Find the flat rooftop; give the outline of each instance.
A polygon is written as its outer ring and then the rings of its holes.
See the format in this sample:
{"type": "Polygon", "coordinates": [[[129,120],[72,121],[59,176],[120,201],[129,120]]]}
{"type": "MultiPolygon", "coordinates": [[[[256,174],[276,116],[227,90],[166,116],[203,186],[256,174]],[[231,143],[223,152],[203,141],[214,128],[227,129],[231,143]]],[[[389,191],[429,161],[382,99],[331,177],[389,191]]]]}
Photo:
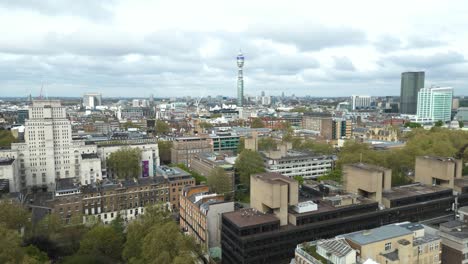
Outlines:
{"type": "Polygon", "coordinates": [[[422,195],[440,192],[445,192],[450,191],[451,194],[451,189],[438,186],[431,186],[418,183],[416,184],[407,185],[396,187],[391,188],[391,190],[384,191],[382,195],[384,199],[392,200],[422,195]]]}
{"type": "MultiPolygon", "coordinates": [[[[339,197],[335,196],[330,196],[328,197],[314,197],[313,201],[318,204],[317,205],[317,210],[302,213],[298,213],[290,208],[287,213],[297,216],[295,217],[302,216],[311,215],[338,210],[345,208],[348,208],[361,205],[374,203],[376,204],[378,203],[370,199],[362,197],[358,197],[356,203],[352,204],[337,206],[332,205],[331,203],[324,200],[324,198],[329,198],[330,200],[335,199],[339,199],[339,197]]],[[[305,202],[302,199],[301,202],[305,202]]],[[[348,195],[344,195],[342,196],[346,196],[348,195]]]]}
{"type": "Polygon", "coordinates": [[[224,212],[223,216],[237,226],[241,228],[249,226],[257,225],[276,222],[279,224],[280,220],[272,214],[265,214],[257,210],[252,208],[242,209],[237,211],[225,213],[224,212]]]}
{"type": "Polygon", "coordinates": [[[0,165],[11,165],[15,160],[14,158],[0,158],[0,165]]]}
{"type": "Polygon", "coordinates": [[[342,235],[347,239],[351,240],[357,244],[362,245],[370,244],[376,242],[386,240],[397,237],[408,235],[412,235],[414,233],[408,229],[401,227],[397,225],[392,224],[368,230],[365,230],[342,235]]]}
{"type": "Polygon", "coordinates": [[[454,162],[456,159],[452,157],[448,157],[432,156],[419,156],[416,158],[421,158],[428,159],[436,161],[449,162],[454,162]]]}
{"type": "Polygon", "coordinates": [[[360,169],[371,171],[383,172],[389,169],[380,166],[364,163],[355,163],[353,164],[347,164],[344,166],[349,166],[360,169]]]}
{"type": "Polygon", "coordinates": [[[263,181],[269,182],[272,183],[285,184],[289,183],[293,183],[297,182],[295,180],[283,175],[279,173],[271,172],[267,172],[263,173],[255,174],[252,176],[263,181]]]}

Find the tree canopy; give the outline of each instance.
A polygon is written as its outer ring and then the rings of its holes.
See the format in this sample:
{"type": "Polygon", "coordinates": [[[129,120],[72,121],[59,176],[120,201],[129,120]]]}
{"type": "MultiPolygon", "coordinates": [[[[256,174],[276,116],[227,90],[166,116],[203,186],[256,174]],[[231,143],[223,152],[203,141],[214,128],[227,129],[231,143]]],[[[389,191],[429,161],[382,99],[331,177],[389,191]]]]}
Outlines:
{"type": "Polygon", "coordinates": [[[246,149],[240,153],[235,162],[235,168],[239,176],[241,183],[246,186],[250,186],[250,175],[253,174],[263,172],[265,171],[264,166],[263,158],[261,156],[258,152],[246,149]]]}
{"type": "Polygon", "coordinates": [[[0,130],[0,147],[10,147],[12,142],[13,143],[17,141],[16,140],[12,134],[10,130],[0,130]]]}
{"type": "Polygon", "coordinates": [[[232,180],[226,173],[224,169],[220,167],[217,167],[208,175],[207,180],[207,184],[213,192],[220,194],[229,194],[232,190],[232,180]]]}
{"type": "Polygon", "coordinates": [[[251,124],[251,128],[264,128],[265,126],[264,122],[259,118],[254,118],[253,120],[252,118],[251,124]]]}
{"type": "Polygon", "coordinates": [[[158,146],[159,152],[160,162],[164,164],[169,164],[171,160],[171,149],[173,144],[172,141],[164,141],[160,140],[159,142],[158,140],[158,146]]]}
{"type": "Polygon", "coordinates": [[[317,154],[325,155],[329,155],[334,153],[334,151],[333,146],[327,143],[321,143],[310,139],[304,140],[306,141],[295,143],[293,140],[293,147],[300,150],[305,150],[310,151],[317,154]]]}
{"type": "Polygon", "coordinates": [[[170,132],[170,128],[168,124],[165,121],[161,120],[156,120],[155,127],[156,133],[159,135],[166,134],[170,132]]]}
{"type": "Polygon", "coordinates": [[[107,165],[114,173],[118,178],[126,178],[137,177],[140,175],[141,167],[141,150],[137,148],[123,147],[117,151],[110,154],[107,160],[107,165]]]}
{"type": "Polygon", "coordinates": [[[277,148],[277,142],[271,137],[263,137],[258,139],[258,150],[261,151],[269,151],[276,150],[277,148]]]}

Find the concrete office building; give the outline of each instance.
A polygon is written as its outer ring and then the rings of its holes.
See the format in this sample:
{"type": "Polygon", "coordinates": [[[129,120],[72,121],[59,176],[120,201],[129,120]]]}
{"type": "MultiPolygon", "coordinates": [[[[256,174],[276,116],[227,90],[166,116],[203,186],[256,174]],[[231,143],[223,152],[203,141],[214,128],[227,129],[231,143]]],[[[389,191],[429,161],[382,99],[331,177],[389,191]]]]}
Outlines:
{"type": "Polygon", "coordinates": [[[94,109],[98,106],[101,106],[102,104],[102,95],[99,93],[88,93],[83,95],[83,101],[82,103],[84,108],[89,109],[94,109]]]}
{"type": "Polygon", "coordinates": [[[418,93],[420,89],[424,88],[425,72],[403,72],[401,77],[401,81],[400,104],[400,113],[405,114],[415,115],[417,111],[417,103],[418,93]]]}
{"type": "Polygon", "coordinates": [[[372,199],[381,203],[382,199],[382,195],[383,191],[390,190],[391,186],[391,175],[392,173],[390,169],[385,168],[373,165],[361,163],[357,163],[355,164],[348,164],[343,166],[343,183],[344,189],[348,192],[372,199]]]}
{"type": "MultiPolygon", "coordinates": [[[[222,263],[286,263],[293,257],[297,245],[304,242],[330,238],[343,234],[375,228],[383,225],[407,221],[417,222],[422,220],[446,215],[452,208],[455,199],[450,192],[433,196],[425,196],[431,193],[431,189],[411,190],[397,200],[401,205],[396,204],[390,208],[382,208],[377,201],[354,194],[347,194],[341,190],[336,194],[326,192],[319,186],[312,190],[301,189],[312,195],[305,201],[304,195],[299,198],[302,202],[296,204],[297,185],[290,183],[291,179],[277,174],[271,176],[267,173],[251,176],[251,208],[223,214],[222,223],[222,263]],[[253,181],[263,181],[258,185],[253,181]]],[[[468,194],[458,195],[458,202],[463,205],[468,203],[468,194]]],[[[380,188],[383,188],[385,170],[378,169],[375,176],[380,172],[380,188]]],[[[392,253],[388,259],[392,258],[396,252],[386,251],[384,246],[383,254],[392,253]]],[[[411,246],[414,256],[419,255],[415,250],[414,241],[411,246]]],[[[356,174],[360,174],[361,170],[356,170],[356,174]]],[[[363,186],[356,189],[365,189],[363,186]]],[[[432,251],[429,255],[436,253],[432,251]]],[[[392,245],[394,250],[396,245],[392,245]]]]}
{"type": "Polygon", "coordinates": [[[432,185],[444,187],[453,189],[457,179],[462,179],[462,174],[463,164],[462,160],[451,158],[446,157],[424,156],[416,157],[415,168],[415,182],[419,182],[428,185],[432,185]]]}
{"type": "Polygon", "coordinates": [[[360,95],[354,95],[351,97],[352,103],[352,110],[367,109],[371,107],[371,98],[370,96],[360,95]]]}
{"type": "Polygon", "coordinates": [[[234,211],[234,202],[224,202],[224,196],[216,193],[210,193],[209,186],[199,185],[197,186],[189,186],[184,188],[181,194],[180,207],[180,226],[183,231],[194,237],[196,241],[202,245],[204,249],[208,249],[220,246],[220,232],[221,234],[220,218],[222,213],[234,211]]]}
{"type": "Polygon", "coordinates": [[[418,93],[417,110],[417,120],[421,122],[433,122],[440,121],[447,122],[451,120],[452,106],[453,92],[453,88],[448,87],[438,88],[425,88],[421,89],[418,93]]]}

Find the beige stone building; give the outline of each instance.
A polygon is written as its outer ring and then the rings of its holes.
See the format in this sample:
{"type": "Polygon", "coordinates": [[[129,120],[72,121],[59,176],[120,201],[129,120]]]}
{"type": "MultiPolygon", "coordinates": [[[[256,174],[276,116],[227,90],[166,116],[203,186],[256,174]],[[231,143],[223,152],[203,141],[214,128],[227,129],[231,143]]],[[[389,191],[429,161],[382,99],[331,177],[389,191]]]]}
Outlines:
{"type": "Polygon", "coordinates": [[[200,153],[211,152],[213,148],[211,139],[207,137],[181,137],[177,138],[173,141],[173,145],[171,149],[171,161],[173,164],[177,164],[181,163],[187,165],[185,166],[190,166],[190,161],[194,155],[196,155],[200,153]]]}
{"type": "Polygon", "coordinates": [[[373,165],[361,163],[343,165],[343,186],[346,191],[355,194],[371,199],[380,203],[382,203],[382,196],[383,192],[391,189],[391,183],[392,173],[390,169],[373,165]]]}
{"type": "Polygon", "coordinates": [[[426,234],[424,228],[420,223],[408,223],[386,225],[375,229],[360,231],[340,236],[345,238],[348,243],[357,253],[356,263],[361,263],[371,259],[377,263],[396,264],[436,264],[441,263],[440,259],[441,249],[440,245],[441,241],[439,236],[426,234]]]}
{"type": "Polygon", "coordinates": [[[449,188],[454,189],[455,179],[462,179],[462,171],[463,165],[462,160],[451,158],[444,157],[426,156],[420,156],[416,157],[415,172],[415,182],[419,182],[428,185],[435,185],[449,188]]]}
{"type": "Polygon", "coordinates": [[[278,173],[269,173],[264,173],[252,175],[250,183],[251,187],[251,191],[250,195],[251,201],[251,207],[256,209],[264,213],[271,213],[278,217],[281,225],[288,225],[288,212],[289,206],[294,206],[298,204],[298,181],[289,178],[278,173]]]}
{"type": "Polygon", "coordinates": [[[191,162],[191,169],[196,172],[203,176],[207,177],[214,171],[218,168],[222,168],[229,179],[230,179],[229,184],[229,189],[233,191],[234,189],[235,180],[234,169],[234,165],[235,157],[230,157],[226,154],[223,154],[215,152],[211,152],[209,153],[201,153],[192,157],[191,162]]]}

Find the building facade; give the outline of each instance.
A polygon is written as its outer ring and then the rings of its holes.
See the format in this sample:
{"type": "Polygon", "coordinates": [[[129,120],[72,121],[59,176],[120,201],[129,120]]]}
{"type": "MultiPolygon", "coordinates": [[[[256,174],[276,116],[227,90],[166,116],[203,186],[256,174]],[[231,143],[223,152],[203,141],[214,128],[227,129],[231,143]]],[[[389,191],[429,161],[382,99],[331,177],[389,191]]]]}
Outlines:
{"type": "Polygon", "coordinates": [[[369,109],[371,106],[371,98],[370,96],[360,95],[354,95],[351,97],[352,103],[352,110],[367,109],[369,109]]]}
{"type": "Polygon", "coordinates": [[[164,178],[168,181],[168,185],[170,189],[170,205],[173,210],[177,211],[180,205],[180,199],[182,192],[185,187],[195,186],[195,180],[188,172],[176,167],[160,166],[156,168],[156,177],[164,178]]]}
{"type": "Polygon", "coordinates": [[[98,106],[101,106],[102,104],[102,95],[99,93],[88,93],[83,95],[82,104],[83,102],[83,107],[89,109],[95,109],[97,105],[98,106]]]}
{"type": "Polygon", "coordinates": [[[190,166],[190,163],[193,156],[201,153],[212,152],[212,142],[210,138],[204,137],[179,137],[174,140],[171,150],[171,161],[173,164],[177,164],[181,163],[187,165],[185,166],[190,166]]]}
{"type": "Polygon", "coordinates": [[[421,89],[418,93],[417,114],[418,120],[425,121],[433,122],[440,121],[447,122],[451,120],[453,91],[453,88],[447,87],[442,88],[425,88],[421,89]]]}
{"type": "Polygon", "coordinates": [[[415,115],[417,111],[417,103],[418,93],[420,89],[424,88],[425,72],[403,72],[401,77],[401,81],[400,104],[400,113],[405,114],[415,115]]]}

